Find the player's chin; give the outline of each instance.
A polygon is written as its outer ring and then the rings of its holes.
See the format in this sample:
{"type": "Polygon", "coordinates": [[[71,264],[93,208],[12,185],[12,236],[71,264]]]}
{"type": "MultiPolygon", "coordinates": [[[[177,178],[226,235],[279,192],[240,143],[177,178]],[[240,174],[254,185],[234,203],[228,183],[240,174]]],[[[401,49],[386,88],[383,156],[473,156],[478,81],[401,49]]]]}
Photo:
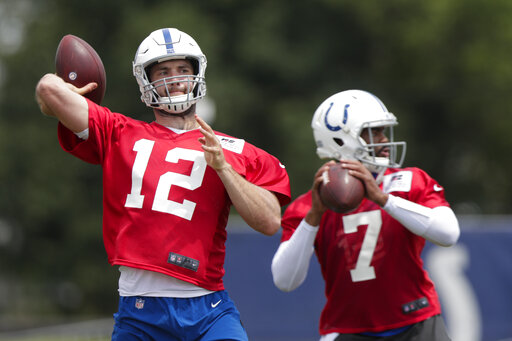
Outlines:
{"type": "Polygon", "coordinates": [[[389,148],[383,148],[376,153],[378,157],[387,158],[391,157],[390,156],[389,148]]]}

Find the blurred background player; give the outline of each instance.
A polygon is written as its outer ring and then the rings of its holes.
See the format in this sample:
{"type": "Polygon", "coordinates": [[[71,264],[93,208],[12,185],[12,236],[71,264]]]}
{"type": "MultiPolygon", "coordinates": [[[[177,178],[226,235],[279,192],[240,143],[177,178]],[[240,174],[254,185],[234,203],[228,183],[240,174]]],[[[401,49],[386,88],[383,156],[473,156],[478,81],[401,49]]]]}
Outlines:
{"type": "Polygon", "coordinates": [[[120,266],[119,292],[120,300],[112,340],[248,340],[238,312],[223,287],[226,228],[231,204],[250,227],[266,235],[273,235],[280,229],[280,206],[288,202],[290,194],[288,175],[276,158],[247,142],[215,131],[196,114],[196,102],[206,95],[205,72],[207,61],[196,41],[185,33],[173,28],[164,28],[153,32],[139,45],[133,64],[133,71],[142,95],[141,100],[154,111],[155,121],[150,123],[139,121],[97,105],[81,95],[93,90],[97,84],[91,83],[79,89],[53,74],[44,75],[36,87],[36,98],[43,113],[59,120],[58,136],[63,149],[87,162],[101,165],[103,170],[103,229],[105,246],[110,264],[120,266]]]}
{"type": "Polygon", "coordinates": [[[329,161],[316,172],[311,190],[295,199],[285,211],[282,221],[283,233],[281,243],[272,261],[272,272],[275,285],[282,291],[292,291],[304,282],[313,250],[317,255],[325,283],[326,303],[320,317],[320,340],[422,340],[426,341],[449,340],[441,314],[440,303],[433,284],[423,267],[420,255],[426,240],[442,246],[452,246],[459,237],[458,220],[445,198],[443,188],[423,170],[416,168],[400,168],[405,156],[405,142],[393,142],[393,128],[398,122],[377,97],[365,91],[347,90],[336,94],[326,99],[317,109],[311,122],[319,157],[337,160],[365,185],[366,197],[356,209],[344,214],[332,212],[323,205],[317,191],[324,171],[336,161],[329,161]]]}

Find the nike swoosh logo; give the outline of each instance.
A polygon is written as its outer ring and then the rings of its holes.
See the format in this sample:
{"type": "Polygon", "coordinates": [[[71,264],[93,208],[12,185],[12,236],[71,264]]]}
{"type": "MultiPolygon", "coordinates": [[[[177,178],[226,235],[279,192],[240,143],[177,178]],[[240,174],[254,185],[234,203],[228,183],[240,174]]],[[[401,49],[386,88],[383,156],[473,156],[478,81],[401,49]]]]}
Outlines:
{"type": "Polygon", "coordinates": [[[444,188],[436,184],[434,186],[434,190],[437,191],[442,191],[443,189],[444,188]]]}
{"type": "Polygon", "coordinates": [[[279,163],[279,165],[281,168],[285,168],[285,166],[281,163],[279,163]]]}
{"type": "Polygon", "coordinates": [[[211,303],[211,307],[214,308],[218,306],[222,300],[219,300],[219,301],[215,303],[211,303]]]}

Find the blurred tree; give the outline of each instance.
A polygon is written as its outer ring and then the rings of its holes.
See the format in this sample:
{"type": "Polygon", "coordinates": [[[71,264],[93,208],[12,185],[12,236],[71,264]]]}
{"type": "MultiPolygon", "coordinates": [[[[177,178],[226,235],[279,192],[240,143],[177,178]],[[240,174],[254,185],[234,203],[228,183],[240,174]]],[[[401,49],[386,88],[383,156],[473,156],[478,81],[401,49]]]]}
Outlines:
{"type": "Polygon", "coordinates": [[[0,175],[3,180],[0,195],[0,272],[25,283],[45,283],[45,302],[30,308],[36,312],[102,315],[114,312],[117,299],[114,294],[117,275],[107,264],[101,240],[101,171],[99,167],[83,163],[60,150],[56,135],[56,120],[42,117],[33,98],[34,86],[45,72],[54,72],[55,49],[63,35],[70,33],[85,39],[100,53],[107,71],[107,91],[104,104],[113,110],[144,120],[152,120],[152,114],[143,104],[131,70],[134,53],[141,40],[153,30],[162,27],[177,27],[191,34],[198,42],[208,58],[207,81],[209,98],[214,100],[217,110],[215,129],[243,138],[277,156],[288,167],[293,197],[308,189],[315,169],[322,163],[316,156],[310,125],[314,109],[328,96],[344,89],[359,88],[375,93],[399,119],[398,138],[408,141],[407,165],[424,168],[446,187],[448,198],[458,213],[510,214],[512,184],[507,177],[512,161],[507,155],[512,146],[508,132],[512,126],[511,103],[508,94],[512,88],[512,66],[508,59],[512,52],[512,3],[506,0],[444,0],[429,2],[412,2],[404,0],[377,1],[304,0],[284,1],[156,1],[0,0],[0,175]]]}

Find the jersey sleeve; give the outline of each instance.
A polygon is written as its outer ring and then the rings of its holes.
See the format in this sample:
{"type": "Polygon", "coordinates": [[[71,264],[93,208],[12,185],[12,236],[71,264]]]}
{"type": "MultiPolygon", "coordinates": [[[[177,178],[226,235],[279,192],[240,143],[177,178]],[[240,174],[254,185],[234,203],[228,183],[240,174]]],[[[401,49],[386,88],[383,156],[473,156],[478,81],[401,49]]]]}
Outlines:
{"type": "Polygon", "coordinates": [[[291,195],[289,179],[288,175],[284,166],[276,157],[261,149],[243,140],[231,137],[217,132],[217,137],[220,139],[223,146],[226,159],[236,171],[248,181],[258,186],[274,193],[277,197],[281,206],[288,204],[291,199],[291,195]]]}
{"type": "Polygon", "coordinates": [[[246,179],[252,183],[268,190],[276,194],[282,207],[291,201],[291,195],[289,179],[288,175],[284,167],[276,157],[264,152],[249,162],[246,172],[246,179]]]}
{"type": "Polygon", "coordinates": [[[440,206],[449,206],[448,202],[446,201],[443,187],[435,180],[424,171],[415,167],[409,167],[411,168],[399,169],[390,169],[384,177],[383,184],[383,191],[427,207],[432,208],[440,206]]]}
{"type": "Polygon", "coordinates": [[[106,136],[110,136],[114,133],[114,126],[122,124],[123,115],[112,113],[108,108],[102,107],[87,99],[89,110],[89,136],[86,141],[78,137],[74,133],[59,122],[58,127],[58,136],[61,147],[67,152],[89,163],[96,164],[102,164],[106,145],[105,142],[106,136]]]}
{"type": "Polygon", "coordinates": [[[449,207],[449,203],[447,201],[445,197],[445,192],[443,187],[435,180],[424,171],[418,168],[413,168],[413,186],[410,195],[411,196],[410,200],[419,204],[427,207],[432,208],[440,206],[445,206],[449,207]]]}
{"type": "Polygon", "coordinates": [[[309,191],[296,199],[288,206],[283,215],[281,225],[282,229],[282,233],[281,242],[289,240],[296,229],[300,223],[304,218],[311,207],[312,203],[311,192],[309,191]]]}

